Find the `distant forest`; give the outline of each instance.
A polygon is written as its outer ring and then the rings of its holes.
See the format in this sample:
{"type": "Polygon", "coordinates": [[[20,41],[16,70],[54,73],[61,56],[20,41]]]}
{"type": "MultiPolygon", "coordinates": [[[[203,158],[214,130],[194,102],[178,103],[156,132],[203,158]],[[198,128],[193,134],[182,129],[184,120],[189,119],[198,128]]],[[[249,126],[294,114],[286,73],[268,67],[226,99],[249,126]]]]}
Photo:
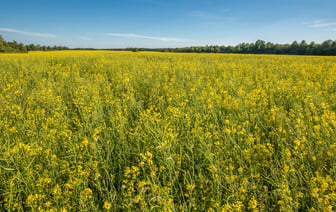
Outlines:
{"type": "MultiPolygon", "coordinates": [[[[299,43],[295,41],[290,44],[275,44],[271,42],[266,42],[262,40],[258,40],[254,43],[242,43],[235,46],[220,46],[216,45],[208,46],[197,46],[178,48],[137,48],[115,49],[103,49],[106,50],[124,50],[137,52],[138,51],[146,51],[169,52],[173,52],[196,53],[228,53],[251,54],[274,54],[297,55],[323,55],[336,56],[336,41],[331,40],[327,40],[320,44],[314,42],[308,43],[304,40],[299,43]]],[[[77,50],[85,50],[85,48],[74,49],[77,50]]],[[[86,49],[89,50],[99,50],[97,49],[86,49]]]]}
{"type": "Polygon", "coordinates": [[[228,53],[251,54],[276,54],[299,55],[323,55],[336,56],[336,41],[330,40],[325,41],[320,44],[314,42],[308,43],[304,40],[299,43],[295,41],[290,44],[275,44],[270,42],[266,42],[262,40],[258,40],[254,43],[242,43],[235,46],[199,46],[179,48],[168,48],[152,49],[142,48],[138,49],[134,48],[129,48],[126,50],[141,51],[155,51],[168,52],[203,53],[228,53]]]}
{"type": "Polygon", "coordinates": [[[63,50],[69,50],[69,48],[68,47],[58,46],[52,46],[54,47],[46,46],[35,45],[33,44],[25,45],[22,43],[18,43],[17,41],[7,42],[3,39],[1,35],[0,36],[0,53],[26,53],[29,51],[44,51],[63,50]]]}
{"type": "MultiPolygon", "coordinates": [[[[197,46],[178,48],[135,48],[113,49],[103,49],[81,48],[76,48],[71,50],[94,50],[135,51],[133,52],[142,51],[172,52],[197,53],[228,53],[251,54],[276,54],[299,55],[323,55],[336,56],[336,41],[331,40],[327,40],[321,43],[321,44],[313,42],[309,43],[309,44],[304,40],[299,43],[295,41],[290,44],[275,44],[270,42],[266,42],[262,40],[258,40],[254,43],[242,43],[235,46],[220,46],[216,45],[212,46],[197,46]]],[[[7,53],[25,53],[29,51],[43,51],[66,50],[70,50],[70,48],[61,46],[52,46],[54,47],[46,46],[35,45],[33,44],[25,45],[16,41],[11,42],[7,42],[0,36],[0,52],[7,53]]]]}

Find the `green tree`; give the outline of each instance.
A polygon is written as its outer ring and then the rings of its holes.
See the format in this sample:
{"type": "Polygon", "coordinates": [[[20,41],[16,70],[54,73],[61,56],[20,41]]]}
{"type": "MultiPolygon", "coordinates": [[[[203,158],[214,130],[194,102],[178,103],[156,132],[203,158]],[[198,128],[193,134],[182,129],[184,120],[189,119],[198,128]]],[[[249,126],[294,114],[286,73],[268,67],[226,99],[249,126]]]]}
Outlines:
{"type": "Polygon", "coordinates": [[[308,45],[305,40],[302,40],[299,46],[298,54],[303,55],[307,54],[308,45]]]}
{"type": "Polygon", "coordinates": [[[321,54],[324,55],[332,55],[333,51],[332,47],[333,45],[333,41],[329,39],[329,40],[324,41],[321,45],[321,54]]]}
{"type": "Polygon", "coordinates": [[[255,43],[255,47],[254,50],[255,48],[255,53],[264,53],[265,45],[265,41],[261,40],[257,40],[255,43]]]}
{"type": "Polygon", "coordinates": [[[299,45],[297,41],[295,41],[291,44],[290,48],[290,52],[288,53],[293,54],[295,54],[293,55],[298,54],[299,50],[299,45]]]}

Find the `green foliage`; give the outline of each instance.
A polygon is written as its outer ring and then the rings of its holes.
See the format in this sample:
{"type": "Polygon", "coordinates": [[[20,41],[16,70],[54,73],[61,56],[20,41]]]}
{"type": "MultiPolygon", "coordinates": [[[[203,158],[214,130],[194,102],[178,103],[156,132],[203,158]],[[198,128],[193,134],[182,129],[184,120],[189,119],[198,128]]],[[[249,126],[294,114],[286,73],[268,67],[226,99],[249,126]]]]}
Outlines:
{"type": "MultiPolygon", "coordinates": [[[[300,44],[296,40],[290,44],[275,44],[270,42],[266,42],[262,40],[258,40],[254,43],[242,43],[235,46],[216,46],[218,45],[210,46],[198,46],[179,48],[136,48],[114,49],[101,49],[104,50],[116,50],[121,51],[123,50],[136,52],[141,51],[175,52],[196,53],[228,53],[251,54],[277,54],[300,55],[321,55],[332,56],[336,55],[336,41],[330,40],[326,40],[321,44],[317,44],[314,42],[312,42],[308,45],[304,39],[300,44]]],[[[4,41],[0,34],[0,52],[11,53],[15,53],[33,51],[46,51],[65,50],[69,50],[69,47],[59,46],[43,46],[31,44],[25,46],[21,43],[18,44],[16,41],[10,42],[4,41]]],[[[79,48],[73,50],[97,50],[99,49],[85,48],[79,48]]]]}
{"type": "Polygon", "coordinates": [[[54,47],[47,46],[43,46],[31,44],[30,44],[26,46],[28,51],[50,51],[65,50],[69,50],[69,48],[68,47],[58,46],[52,46],[54,47]]]}
{"type": "Polygon", "coordinates": [[[23,53],[27,52],[27,48],[22,43],[18,43],[15,41],[11,42],[7,42],[3,39],[1,35],[0,36],[0,52],[5,53],[23,53]]]}
{"type": "Polygon", "coordinates": [[[26,53],[29,51],[43,51],[62,50],[69,50],[69,48],[68,47],[56,46],[53,47],[47,46],[34,45],[34,44],[25,45],[22,43],[16,43],[18,42],[14,40],[13,42],[7,42],[3,39],[1,35],[0,36],[0,53],[26,53]]]}
{"type": "Polygon", "coordinates": [[[308,44],[303,40],[300,44],[296,41],[292,42],[292,44],[275,44],[270,42],[266,42],[262,40],[258,40],[254,43],[242,43],[235,46],[199,46],[179,48],[171,48],[149,49],[138,49],[141,51],[150,51],[173,52],[200,53],[228,53],[251,54],[278,54],[301,55],[336,55],[336,41],[329,40],[325,41],[321,44],[316,44],[314,41],[308,44]]]}

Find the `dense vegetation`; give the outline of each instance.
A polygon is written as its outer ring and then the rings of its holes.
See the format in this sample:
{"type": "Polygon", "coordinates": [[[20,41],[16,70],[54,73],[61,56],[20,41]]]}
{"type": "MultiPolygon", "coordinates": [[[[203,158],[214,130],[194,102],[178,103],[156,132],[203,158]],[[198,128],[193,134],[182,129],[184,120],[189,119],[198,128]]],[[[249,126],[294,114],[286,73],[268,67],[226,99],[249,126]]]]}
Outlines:
{"type": "MultiPolygon", "coordinates": [[[[262,40],[259,40],[254,43],[242,43],[235,46],[201,46],[178,48],[168,48],[154,49],[140,48],[139,51],[150,51],[173,52],[184,52],[188,53],[192,52],[197,53],[229,53],[252,54],[275,54],[298,55],[336,55],[336,41],[329,40],[325,41],[321,44],[318,44],[312,41],[309,45],[306,41],[299,42],[295,41],[291,44],[275,44],[270,42],[266,42],[262,40]]],[[[127,49],[132,51],[132,48],[127,49]]]]}
{"type": "Polygon", "coordinates": [[[27,49],[25,45],[21,43],[17,43],[16,41],[11,42],[7,42],[3,39],[1,35],[0,36],[0,53],[26,53],[27,51],[27,49]]]}
{"type": "Polygon", "coordinates": [[[191,54],[96,51],[51,52],[30,52],[26,54],[2,54],[0,58],[0,208],[9,211],[151,211],[336,211],[336,57],[211,54],[191,54]]]}
{"type": "MultiPolygon", "coordinates": [[[[336,55],[336,41],[328,40],[320,44],[313,42],[309,44],[304,40],[299,43],[295,41],[291,44],[275,44],[270,42],[266,42],[262,40],[259,40],[254,43],[242,43],[235,46],[200,46],[177,48],[134,48],[108,49],[103,49],[101,50],[130,51],[136,52],[141,51],[148,51],[171,52],[198,53],[229,53],[252,54],[275,54],[298,55],[330,55],[328,56],[336,55]]],[[[0,52],[11,53],[15,53],[31,51],[44,51],[65,50],[69,50],[69,47],[57,46],[43,46],[31,44],[27,45],[22,44],[15,41],[9,42],[4,41],[0,34],[0,52]]],[[[100,49],[88,48],[76,48],[72,50],[98,50],[100,49]]]]}
{"type": "Polygon", "coordinates": [[[47,51],[62,50],[66,50],[70,49],[68,47],[56,46],[51,47],[49,46],[43,46],[31,44],[27,45],[25,45],[16,41],[11,42],[7,42],[0,36],[0,53],[26,53],[29,51],[47,51]]]}

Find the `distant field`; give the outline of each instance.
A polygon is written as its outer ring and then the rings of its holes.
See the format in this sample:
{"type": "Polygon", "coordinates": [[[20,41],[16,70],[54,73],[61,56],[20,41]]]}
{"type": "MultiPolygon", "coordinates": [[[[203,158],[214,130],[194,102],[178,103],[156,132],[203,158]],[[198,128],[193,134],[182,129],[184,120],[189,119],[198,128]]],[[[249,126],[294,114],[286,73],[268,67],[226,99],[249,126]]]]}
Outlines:
{"type": "Polygon", "coordinates": [[[257,211],[336,211],[336,57],[209,54],[140,53],[97,51],[63,51],[59,52],[34,52],[27,54],[0,54],[0,207],[5,210],[60,211],[130,211],[257,211]]]}

